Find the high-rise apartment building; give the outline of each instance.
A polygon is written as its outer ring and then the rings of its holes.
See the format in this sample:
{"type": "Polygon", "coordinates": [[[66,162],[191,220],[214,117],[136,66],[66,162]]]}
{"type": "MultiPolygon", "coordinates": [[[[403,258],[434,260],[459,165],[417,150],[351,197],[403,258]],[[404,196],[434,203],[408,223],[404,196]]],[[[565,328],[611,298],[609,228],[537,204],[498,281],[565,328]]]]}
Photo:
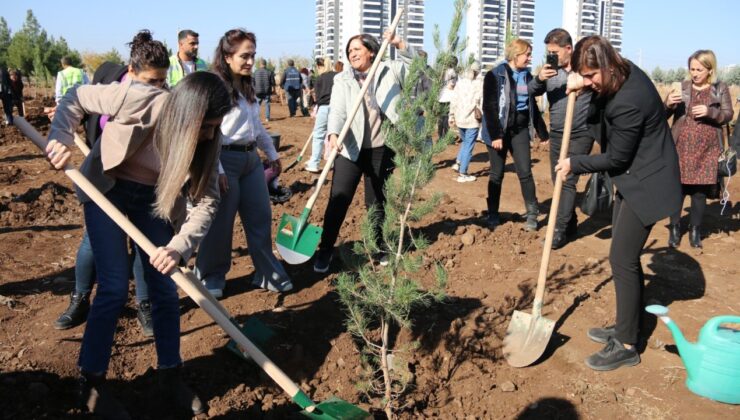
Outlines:
{"type": "Polygon", "coordinates": [[[599,35],[607,38],[617,51],[621,53],[622,45],[622,32],[624,13],[624,0],[563,0],[563,28],[569,32],[575,42],[582,37],[593,35],[599,35]]]}
{"type": "Polygon", "coordinates": [[[508,29],[512,37],[519,37],[532,43],[534,34],[535,0],[470,0],[466,14],[466,30],[467,36],[466,55],[473,54],[484,68],[489,68],[496,62],[504,58],[505,43],[508,29]]]}
{"type": "MultiPolygon", "coordinates": [[[[423,48],[424,28],[424,0],[316,0],[316,23],[314,56],[327,56],[335,60],[346,60],[345,51],[347,40],[356,34],[367,33],[373,35],[380,39],[384,30],[390,25],[401,7],[405,7],[406,11],[399,24],[398,33],[405,39],[407,43],[417,48],[423,48]]],[[[395,51],[391,48],[391,57],[395,57],[395,51]]]]}

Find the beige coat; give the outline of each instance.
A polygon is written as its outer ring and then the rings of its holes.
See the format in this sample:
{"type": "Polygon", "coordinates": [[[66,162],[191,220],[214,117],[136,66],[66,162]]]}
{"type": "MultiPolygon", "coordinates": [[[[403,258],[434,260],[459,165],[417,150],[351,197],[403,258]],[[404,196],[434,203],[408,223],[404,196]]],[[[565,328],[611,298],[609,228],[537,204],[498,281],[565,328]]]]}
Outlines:
{"type": "MultiPolygon", "coordinates": [[[[99,141],[95,143],[90,153],[81,166],[80,171],[104,194],[115,186],[115,178],[112,171],[135,152],[147,138],[152,138],[158,117],[167,94],[166,91],[133,80],[105,85],[85,85],[70,89],[58,106],[49,134],[48,139],[60,141],[70,147],[74,143],[73,136],[84,115],[94,113],[111,116],[99,141]]],[[[185,196],[179,197],[173,211],[173,224],[180,230],[171,240],[167,246],[178,251],[185,261],[189,258],[209,228],[217,209],[219,198],[217,166],[214,166],[211,176],[211,183],[204,197],[199,200],[186,218],[185,196]]],[[[78,195],[83,203],[91,200],[79,188],[78,195]]]]}

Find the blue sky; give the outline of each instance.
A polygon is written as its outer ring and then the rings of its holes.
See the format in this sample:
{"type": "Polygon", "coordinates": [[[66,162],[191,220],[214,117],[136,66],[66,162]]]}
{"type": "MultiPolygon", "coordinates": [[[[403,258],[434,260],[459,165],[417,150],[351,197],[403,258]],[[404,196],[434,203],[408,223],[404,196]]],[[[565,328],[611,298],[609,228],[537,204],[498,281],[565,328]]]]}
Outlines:
{"type": "MultiPolygon", "coordinates": [[[[13,31],[18,30],[25,20],[26,10],[32,9],[41,25],[50,35],[65,37],[72,48],[102,52],[114,47],[126,58],[127,52],[126,44],[140,28],[153,30],[156,39],[165,40],[170,47],[176,48],[176,34],[180,29],[192,28],[201,34],[201,55],[209,59],[217,41],[225,31],[234,27],[244,27],[256,33],[258,38],[258,55],[273,58],[289,55],[311,56],[315,17],[313,0],[199,1],[176,2],[129,0],[111,8],[96,7],[96,3],[73,2],[68,4],[38,0],[5,1],[0,13],[13,31]]],[[[625,11],[623,55],[637,63],[640,59],[644,68],[651,70],[658,65],[665,69],[685,66],[687,57],[697,49],[710,48],[717,54],[720,67],[740,63],[740,49],[737,44],[737,20],[740,16],[740,0],[710,0],[703,2],[688,0],[625,0],[625,11]]],[[[544,53],[542,39],[549,30],[561,25],[562,0],[537,0],[535,28],[535,64],[544,53]]],[[[431,35],[433,24],[439,24],[443,34],[448,30],[453,0],[426,0],[425,48],[433,55],[431,35]]]]}

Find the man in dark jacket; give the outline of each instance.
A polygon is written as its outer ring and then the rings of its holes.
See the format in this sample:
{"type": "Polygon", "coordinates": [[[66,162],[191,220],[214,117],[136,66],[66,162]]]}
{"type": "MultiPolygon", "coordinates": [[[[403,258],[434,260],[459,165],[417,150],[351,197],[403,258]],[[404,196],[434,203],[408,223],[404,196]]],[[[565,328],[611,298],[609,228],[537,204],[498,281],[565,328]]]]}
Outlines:
{"type": "Polygon", "coordinates": [[[13,125],[12,106],[13,103],[12,98],[12,91],[10,77],[8,71],[4,68],[0,68],[0,100],[1,100],[5,115],[4,125],[13,125]]]}
{"type": "Polygon", "coordinates": [[[294,117],[296,113],[297,107],[302,94],[302,79],[300,73],[294,65],[294,60],[290,59],[286,62],[288,66],[285,70],[281,82],[281,87],[285,90],[287,98],[290,117],[294,117]]]}
{"type": "Polygon", "coordinates": [[[265,104],[265,121],[270,122],[270,111],[271,95],[274,94],[275,86],[274,73],[266,68],[267,63],[265,59],[260,59],[259,63],[259,67],[253,74],[252,78],[256,96],[261,107],[263,101],[265,104]]]}

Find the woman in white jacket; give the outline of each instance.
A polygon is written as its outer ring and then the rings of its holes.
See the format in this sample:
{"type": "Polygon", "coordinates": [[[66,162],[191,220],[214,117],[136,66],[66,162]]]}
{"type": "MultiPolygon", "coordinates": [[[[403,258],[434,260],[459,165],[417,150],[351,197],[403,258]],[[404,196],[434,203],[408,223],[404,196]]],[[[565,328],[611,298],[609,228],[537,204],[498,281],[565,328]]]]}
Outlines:
{"type": "MultiPolygon", "coordinates": [[[[334,163],[330,200],[326,208],[322,236],[314,265],[314,271],[321,273],[328,271],[332,257],[334,244],[361,177],[365,176],[365,202],[368,209],[375,204],[379,214],[374,228],[379,232],[384,218],[383,208],[385,201],[383,187],[394,168],[393,160],[394,152],[386,146],[381,129],[382,121],[387,118],[394,124],[399,118],[396,108],[401,93],[402,87],[413,53],[404,41],[392,32],[386,31],[384,36],[396,49],[400,59],[381,63],[377,70],[365,95],[362,110],[358,111],[352,121],[350,130],[334,163]]],[[[331,105],[327,129],[330,147],[338,147],[338,136],[359,93],[366,76],[380,47],[377,40],[370,35],[362,34],[351,37],[345,49],[351,66],[335,77],[330,101],[331,105]]]]}
{"type": "Polygon", "coordinates": [[[462,78],[457,82],[450,105],[450,111],[449,115],[450,123],[458,128],[462,142],[453,169],[460,171],[456,181],[461,183],[475,181],[476,177],[468,174],[468,168],[480,127],[480,121],[476,114],[481,115],[482,95],[482,81],[477,78],[480,71],[480,65],[476,62],[464,73],[462,78]]]}

